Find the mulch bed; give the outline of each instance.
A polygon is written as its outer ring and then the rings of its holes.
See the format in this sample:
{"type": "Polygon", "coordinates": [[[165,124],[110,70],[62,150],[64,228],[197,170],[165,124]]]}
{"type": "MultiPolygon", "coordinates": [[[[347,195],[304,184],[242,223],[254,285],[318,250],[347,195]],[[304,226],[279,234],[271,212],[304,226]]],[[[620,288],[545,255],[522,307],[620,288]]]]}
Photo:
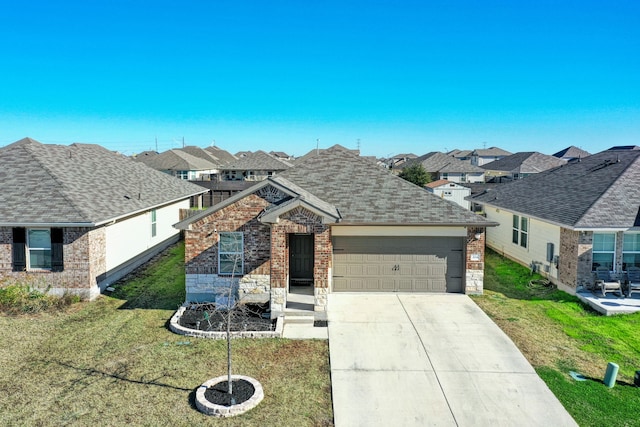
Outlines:
{"type": "Polygon", "coordinates": [[[233,405],[242,403],[248,400],[253,396],[255,389],[251,383],[242,379],[237,380],[232,380],[232,394],[228,394],[228,381],[224,381],[207,388],[204,395],[207,400],[211,403],[227,407],[233,405]]]}
{"type": "MultiPolygon", "coordinates": [[[[225,332],[227,327],[227,319],[229,315],[229,311],[221,309],[216,309],[215,304],[192,304],[186,308],[178,322],[182,326],[189,329],[205,331],[225,332]]],[[[268,311],[268,304],[264,305],[243,304],[231,310],[231,332],[252,331],[271,331],[275,329],[275,320],[271,320],[268,315],[262,316],[268,311]]]]}

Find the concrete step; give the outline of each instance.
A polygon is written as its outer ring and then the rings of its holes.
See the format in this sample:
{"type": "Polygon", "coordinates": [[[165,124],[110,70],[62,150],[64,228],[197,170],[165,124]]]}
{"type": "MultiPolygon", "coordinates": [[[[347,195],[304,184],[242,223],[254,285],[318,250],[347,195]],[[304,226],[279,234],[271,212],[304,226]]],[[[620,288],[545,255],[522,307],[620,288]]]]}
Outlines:
{"type": "Polygon", "coordinates": [[[293,314],[286,313],[284,317],[284,325],[291,324],[308,324],[313,325],[315,319],[312,312],[311,316],[307,315],[303,315],[293,314]]]}

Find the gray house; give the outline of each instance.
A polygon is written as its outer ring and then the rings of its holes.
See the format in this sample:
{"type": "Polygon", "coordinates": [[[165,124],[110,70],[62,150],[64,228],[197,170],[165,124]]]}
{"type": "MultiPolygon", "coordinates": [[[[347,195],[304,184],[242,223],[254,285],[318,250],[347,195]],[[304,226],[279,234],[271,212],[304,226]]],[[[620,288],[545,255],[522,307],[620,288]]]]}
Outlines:
{"type": "Polygon", "coordinates": [[[514,179],[521,179],[533,174],[539,173],[550,169],[564,165],[566,161],[556,157],[536,152],[519,152],[485,164],[480,167],[486,170],[486,176],[503,176],[514,179]]]}
{"type": "Polygon", "coordinates": [[[203,301],[215,299],[216,288],[227,285],[230,279],[238,282],[242,295],[263,296],[271,303],[272,314],[283,311],[292,287],[309,287],[315,298],[315,311],[326,311],[327,293],[348,291],[481,293],[483,288],[484,254],[484,229],[495,224],[400,178],[342,147],[336,146],[322,151],[282,173],[268,178],[197,215],[175,225],[185,233],[187,301],[203,301]]]}

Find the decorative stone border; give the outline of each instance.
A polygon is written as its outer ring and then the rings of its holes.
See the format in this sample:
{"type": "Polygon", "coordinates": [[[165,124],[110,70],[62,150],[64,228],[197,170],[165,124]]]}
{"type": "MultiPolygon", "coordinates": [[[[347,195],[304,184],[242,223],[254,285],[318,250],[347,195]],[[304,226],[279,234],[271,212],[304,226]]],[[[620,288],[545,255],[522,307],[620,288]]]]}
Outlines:
{"type": "Polygon", "coordinates": [[[255,390],[253,396],[246,401],[239,404],[228,406],[218,405],[208,401],[205,396],[205,392],[208,388],[213,386],[228,379],[228,375],[224,375],[209,380],[202,384],[196,391],[196,405],[199,411],[203,412],[204,414],[219,417],[229,417],[241,414],[248,411],[258,405],[264,397],[264,392],[261,384],[253,378],[241,375],[232,375],[232,380],[244,380],[252,384],[255,390]]]}
{"type": "MultiPolygon", "coordinates": [[[[172,317],[170,321],[169,327],[172,332],[185,336],[216,339],[226,339],[226,332],[208,331],[200,331],[187,328],[179,324],[179,320],[183,314],[187,307],[187,305],[182,305],[172,317]]],[[[281,338],[283,334],[284,323],[283,320],[283,316],[279,316],[276,321],[276,327],[274,331],[238,331],[230,333],[231,338],[281,338]]]]}

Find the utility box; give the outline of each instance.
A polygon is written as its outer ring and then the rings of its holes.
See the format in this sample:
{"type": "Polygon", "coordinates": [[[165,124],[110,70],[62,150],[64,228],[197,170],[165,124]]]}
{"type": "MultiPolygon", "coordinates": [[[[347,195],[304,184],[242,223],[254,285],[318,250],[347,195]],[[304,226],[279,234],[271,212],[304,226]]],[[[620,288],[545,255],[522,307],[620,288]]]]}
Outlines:
{"type": "Polygon", "coordinates": [[[640,387],[640,370],[636,370],[638,371],[635,371],[634,381],[634,385],[638,387],[640,387]]]}
{"type": "Polygon", "coordinates": [[[548,262],[552,262],[554,259],[554,244],[549,242],[547,244],[547,252],[546,261],[548,262]]]}

